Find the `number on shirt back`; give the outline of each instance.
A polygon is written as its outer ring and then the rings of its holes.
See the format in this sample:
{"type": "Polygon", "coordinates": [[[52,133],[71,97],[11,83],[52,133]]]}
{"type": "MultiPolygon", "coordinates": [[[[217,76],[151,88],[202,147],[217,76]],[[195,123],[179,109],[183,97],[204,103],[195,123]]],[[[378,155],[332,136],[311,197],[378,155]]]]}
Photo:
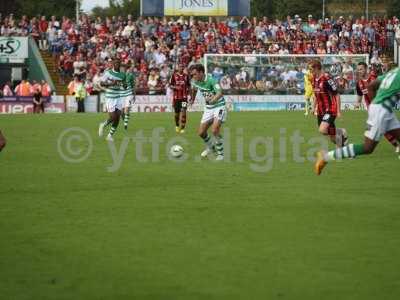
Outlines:
{"type": "Polygon", "coordinates": [[[381,84],[380,87],[380,88],[385,89],[391,88],[390,87],[394,80],[397,74],[398,73],[394,72],[389,74],[384,78],[384,79],[381,84]]]}

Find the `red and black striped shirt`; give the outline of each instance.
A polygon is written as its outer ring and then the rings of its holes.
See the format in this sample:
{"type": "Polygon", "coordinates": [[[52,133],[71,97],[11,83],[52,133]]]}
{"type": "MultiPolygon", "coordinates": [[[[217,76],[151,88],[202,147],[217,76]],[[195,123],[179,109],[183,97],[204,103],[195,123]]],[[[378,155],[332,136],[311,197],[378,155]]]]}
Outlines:
{"type": "Polygon", "coordinates": [[[368,93],[368,85],[376,79],[377,77],[375,73],[371,72],[368,77],[367,79],[361,79],[357,81],[356,89],[358,97],[359,96],[364,96],[364,99],[367,107],[367,109],[372,101],[372,100],[369,94],[368,93]]]}
{"type": "Polygon", "coordinates": [[[338,108],[337,107],[336,94],[337,96],[337,86],[335,81],[327,74],[323,74],[317,78],[314,76],[313,83],[313,87],[315,98],[317,102],[317,112],[319,116],[323,116],[324,114],[328,113],[336,117],[338,108]]]}
{"type": "Polygon", "coordinates": [[[174,72],[171,77],[170,83],[171,87],[175,87],[173,89],[173,97],[174,101],[186,101],[188,96],[190,84],[190,80],[188,75],[183,73],[181,74],[174,72]]]}

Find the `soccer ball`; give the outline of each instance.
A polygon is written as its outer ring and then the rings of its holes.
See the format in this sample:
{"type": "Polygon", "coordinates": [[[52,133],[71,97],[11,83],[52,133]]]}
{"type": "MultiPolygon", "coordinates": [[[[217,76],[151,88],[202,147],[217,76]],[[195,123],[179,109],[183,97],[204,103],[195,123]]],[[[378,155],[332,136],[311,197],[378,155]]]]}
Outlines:
{"type": "Polygon", "coordinates": [[[185,150],[181,147],[183,146],[177,145],[173,145],[170,149],[170,153],[172,157],[177,158],[181,157],[184,151],[185,150]]]}

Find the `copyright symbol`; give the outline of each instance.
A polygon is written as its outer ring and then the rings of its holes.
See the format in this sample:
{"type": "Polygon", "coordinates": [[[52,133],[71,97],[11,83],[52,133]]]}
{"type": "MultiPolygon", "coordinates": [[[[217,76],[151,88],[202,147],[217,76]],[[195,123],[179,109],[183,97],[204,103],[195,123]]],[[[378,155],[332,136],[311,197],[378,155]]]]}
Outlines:
{"type": "Polygon", "coordinates": [[[91,153],[93,149],[93,145],[92,140],[88,132],[78,127],[71,127],[73,128],[68,128],[62,131],[57,141],[57,149],[60,156],[64,161],[71,163],[78,163],[83,161],[88,158],[91,153]]]}

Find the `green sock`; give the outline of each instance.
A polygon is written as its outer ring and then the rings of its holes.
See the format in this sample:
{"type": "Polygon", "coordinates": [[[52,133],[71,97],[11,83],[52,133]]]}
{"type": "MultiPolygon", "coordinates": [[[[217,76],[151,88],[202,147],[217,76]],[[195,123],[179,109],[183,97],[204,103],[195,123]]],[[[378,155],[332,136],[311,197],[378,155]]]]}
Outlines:
{"type": "Polygon", "coordinates": [[[118,124],[117,126],[113,125],[112,125],[109,132],[110,135],[114,135],[115,131],[116,132],[118,124]]]}
{"type": "Polygon", "coordinates": [[[216,137],[216,141],[215,146],[217,154],[218,155],[224,155],[224,150],[223,139],[221,135],[220,135],[216,137]]]}
{"type": "Polygon", "coordinates": [[[130,116],[129,112],[125,114],[124,117],[124,126],[127,127],[128,125],[129,120],[130,116]]]}
{"type": "Polygon", "coordinates": [[[112,122],[112,120],[111,119],[107,119],[104,123],[103,121],[104,128],[105,127],[111,124],[112,122]]]}
{"type": "Polygon", "coordinates": [[[213,148],[213,144],[210,134],[209,136],[207,132],[207,135],[203,138],[202,138],[204,142],[210,150],[211,149],[213,148]]]}
{"type": "Polygon", "coordinates": [[[349,144],[349,145],[339,148],[335,149],[337,150],[332,150],[325,154],[324,160],[326,161],[339,160],[343,158],[355,158],[356,156],[364,154],[364,146],[361,144],[349,144]]]}
{"type": "Polygon", "coordinates": [[[309,110],[310,101],[307,99],[305,102],[305,111],[308,112],[309,110]]]}

